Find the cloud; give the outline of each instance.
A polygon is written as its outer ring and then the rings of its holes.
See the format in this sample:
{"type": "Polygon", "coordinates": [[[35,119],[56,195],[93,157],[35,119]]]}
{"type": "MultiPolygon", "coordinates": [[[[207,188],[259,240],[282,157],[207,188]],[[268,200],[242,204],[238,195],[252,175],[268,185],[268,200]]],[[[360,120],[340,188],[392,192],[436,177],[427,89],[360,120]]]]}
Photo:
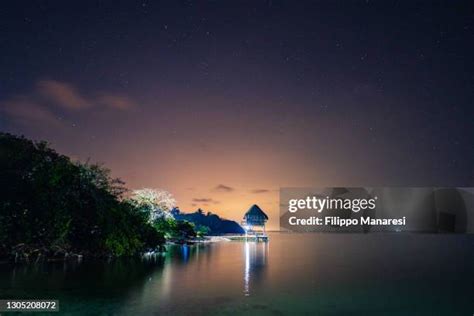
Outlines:
{"type": "Polygon", "coordinates": [[[270,192],[270,190],[266,189],[255,189],[250,191],[252,192],[250,193],[258,194],[270,192]]]}
{"type": "Polygon", "coordinates": [[[214,200],[211,198],[193,198],[192,201],[198,203],[210,203],[217,204],[221,202],[214,200]]]}
{"type": "Polygon", "coordinates": [[[50,126],[59,127],[63,125],[63,121],[57,118],[51,111],[46,108],[39,105],[34,101],[24,96],[17,96],[5,101],[0,102],[1,107],[0,107],[3,112],[8,115],[22,124],[30,124],[39,123],[50,126]]]}
{"type": "Polygon", "coordinates": [[[35,84],[35,88],[30,91],[20,95],[11,97],[5,100],[0,100],[0,111],[14,119],[22,123],[41,123],[54,126],[64,125],[65,121],[55,115],[54,110],[51,105],[67,111],[80,111],[91,108],[107,108],[120,111],[129,109],[135,106],[135,102],[126,96],[109,93],[101,93],[94,97],[88,97],[71,84],[54,80],[40,80],[35,84]]]}
{"type": "Polygon", "coordinates": [[[232,187],[221,184],[217,185],[213,190],[219,192],[230,192],[234,191],[234,187],[233,189],[232,187]]]}
{"type": "Polygon", "coordinates": [[[88,97],[71,84],[54,80],[41,80],[36,83],[31,91],[16,95],[0,101],[0,114],[9,116],[12,120],[18,124],[29,125],[38,125],[52,127],[59,127],[68,125],[68,121],[62,118],[62,114],[67,117],[68,112],[74,112],[83,111],[92,108],[106,108],[118,111],[124,111],[136,106],[135,102],[126,96],[109,93],[101,93],[93,97],[88,97]],[[60,113],[55,113],[59,109],[63,109],[60,113]]]}
{"type": "Polygon", "coordinates": [[[210,198],[193,198],[193,202],[209,202],[213,200],[210,198]]]}
{"type": "Polygon", "coordinates": [[[53,80],[41,80],[36,85],[38,93],[49,101],[54,103],[55,105],[72,110],[77,110],[86,108],[90,107],[94,105],[93,101],[89,100],[78,92],[76,88],[71,85],[70,84],[53,80]]]}
{"type": "Polygon", "coordinates": [[[97,103],[114,109],[123,110],[129,109],[133,107],[135,107],[135,103],[130,99],[124,96],[115,95],[109,94],[104,94],[97,99],[97,103]]]}

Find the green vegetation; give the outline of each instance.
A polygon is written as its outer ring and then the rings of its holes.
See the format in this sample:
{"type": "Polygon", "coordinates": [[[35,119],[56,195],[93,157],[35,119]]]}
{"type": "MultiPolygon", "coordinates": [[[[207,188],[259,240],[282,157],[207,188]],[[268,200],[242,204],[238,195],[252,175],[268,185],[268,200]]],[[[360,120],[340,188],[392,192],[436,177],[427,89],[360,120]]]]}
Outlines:
{"type": "Polygon", "coordinates": [[[24,259],[44,257],[65,256],[72,253],[99,256],[117,256],[132,255],[148,250],[155,249],[165,242],[163,234],[154,228],[147,215],[130,201],[122,199],[125,188],[120,180],[111,178],[108,170],[96,164],[72,162],[68,157],[58,154],[44,142],[34,142],[24,138],[0,132],[0,257],[16,256],[24,259]]]}
{"type": "Polygon", "coordinates": [[[210,228],[206,226],[202,225],[195,225],[195,227],[194,229],[196,232],[197,237],[203,237],[209,234],[210,232],[210,228]]]}
{"type": "Polygon", "coordinates": [[[176,207],[176,202],[170,193],[161,190],[145,189],[133,191],[129,199],[123,197],[127,190],[121,180],[112,178],[108,169],[96,164],[73,162],[68,157],[59,154],[49,147],[46,142],[36,142],[6,133],[0,133],[0,258],[13,258],[23,260],[36,260],[54,257],[63,258],[74,254],[92,256],[128,256],[158,249],[168,240],[181,243],[197,237],[202,237],[210,231],[206,226],[195,225],[185,220],[176,220],[171,213],[176,207]]]}
{"type": "Polygon", "coordinates": [[[183,242],[192,238],[196,237],[196,234],[194,230],[194,226],[188,222],[184,221],[178,221],[172,218],[166,219],[158,219],[153,222],[153,226],[154,226],[156,230],[163,234],[169,240],[174,240],[179,242],[183,242]]]}
{"type": "Polygon", "coordinates": [[[129,202],[143,213],[148,218],[148,222],[159,232],[165,236],[169,240],[181,243],[187,241],[196,237],[200,237],[204,236],[204,228],[195,229],[194,224],[184,220],[177,220],[173,217],[172,212],[176,207],[176,202],[169,192],[162,190],[155,190],[146,188],[148,189],[135,190],[129,202]]]}

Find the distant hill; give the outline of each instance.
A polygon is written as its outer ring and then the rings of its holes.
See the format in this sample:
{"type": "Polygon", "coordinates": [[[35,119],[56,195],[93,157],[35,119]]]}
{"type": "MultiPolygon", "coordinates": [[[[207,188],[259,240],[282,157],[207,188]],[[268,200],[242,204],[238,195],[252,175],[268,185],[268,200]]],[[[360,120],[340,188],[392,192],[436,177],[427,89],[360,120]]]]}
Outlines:
{"type": "Polygon", "coordinates": [[[219,216],[210,212],[204,215],[204,211],[200,209],[193,213],[183,213],[178,209],[174,209],[172,213],[175,219],[180,220],[185,220],[195,224],[196,225],[200,225],[207,226],[210,230],[209,235],[236,234],[242,234],[246,232],[244,230],[237,222],[220,218],[219,216]]]}

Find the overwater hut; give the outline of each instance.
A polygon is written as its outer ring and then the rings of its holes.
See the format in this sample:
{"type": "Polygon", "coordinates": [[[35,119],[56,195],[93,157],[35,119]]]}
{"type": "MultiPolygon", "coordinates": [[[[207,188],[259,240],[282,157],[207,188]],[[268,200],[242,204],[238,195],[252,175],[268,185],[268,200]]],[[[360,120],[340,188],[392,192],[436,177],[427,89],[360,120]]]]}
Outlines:
{"type": "Polygon", "coordinates": [[[266,235],[265,224],[268,220],[268,216],[264,213],[258,205],[254,204],[245,214],[243,220],[243,225],[245,229],[246,233],[253,233],[258,236],[258,230],[255,230],[255,228],[261,228],[262,235],[266,235]]]}

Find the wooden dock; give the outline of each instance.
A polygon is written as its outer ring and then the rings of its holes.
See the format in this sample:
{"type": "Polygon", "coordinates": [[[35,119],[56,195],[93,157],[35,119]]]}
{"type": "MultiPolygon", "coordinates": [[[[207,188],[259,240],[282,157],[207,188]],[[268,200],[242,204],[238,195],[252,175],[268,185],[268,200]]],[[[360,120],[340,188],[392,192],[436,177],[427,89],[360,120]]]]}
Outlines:
{"type": "Polygon", "coordinates": [[[269,239],[267,235],[226,235],[224,237],[232,241],[241,241],[260,242],[268,242],[269,239]]]}

